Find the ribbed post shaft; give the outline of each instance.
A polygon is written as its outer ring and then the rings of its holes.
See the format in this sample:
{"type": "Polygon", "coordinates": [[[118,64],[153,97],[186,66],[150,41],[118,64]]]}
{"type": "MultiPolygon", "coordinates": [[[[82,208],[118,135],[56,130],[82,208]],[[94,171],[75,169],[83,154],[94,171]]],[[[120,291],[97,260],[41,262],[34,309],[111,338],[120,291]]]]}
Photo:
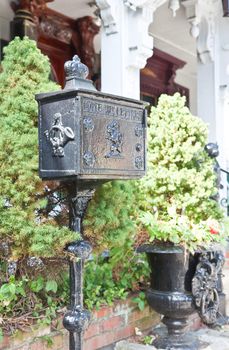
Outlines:
{"type": "Polygon", "coordinates": [[[82,225],[83,218],[87,208],[87,206],[93,195],[94,190],[78,190],[77,183],[73,185],[69,186],[69,226],[71,230],[80,234],[81,238],[80,240],[72,242],[66,248],[66,250],[69,254],[69,263],[70,285],[70,305],[68,310],[64,317],[63,324],[65,328],[69,331],[69,350],[83,350],[83,338],[84,332],[88,325],[90,320],[90,313],[83,308],[83,274],[84,262],[89,256],[92,250],[91,246],[88,242],[83,240],[82,225]]]}

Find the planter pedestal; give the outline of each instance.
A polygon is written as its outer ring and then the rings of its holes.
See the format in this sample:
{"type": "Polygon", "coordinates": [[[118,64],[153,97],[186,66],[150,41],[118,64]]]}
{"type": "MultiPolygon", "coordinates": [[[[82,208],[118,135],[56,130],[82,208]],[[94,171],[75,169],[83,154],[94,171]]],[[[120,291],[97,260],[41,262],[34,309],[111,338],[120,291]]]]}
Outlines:
{"type": "Polygon", "coordinates": [[[166,325],[168,331],[168,335],[159,337],[155,340],[153,344],[156,348],[163,349],[173,349],[192,350],[196,350],[200,348],[200,345],[196,339],[192,336],[186,334],[186,329],[188,325],[188,318],[194,311],[192,296],[187,294],[187,295],[180,293],[162,293],[154,291],[151,288],[147,293],[147,299],[150,306],[157,311],[165,315],[161,321],[166,325]]]}
{"type": "Polygon", "coordinates": [[[195,261],[190,254],[180,247],[162,247],[150,245],[142,245],[137,252],[146,252],[151,270],[151,286],[147,293],[147,299],[150,306],[156,311],[164,316],[162,321],[167,327],[168,331],[168,335],[164,337],[163,336],[156,339],[153,344],[156,348],[165,349],[196,350],[202,347],[194,337],[186,334],[186,329],[188,325],[188,318],[195,310],[194,300],[191,292],[192,288],[191,282],[195,272],[195,261]]]}

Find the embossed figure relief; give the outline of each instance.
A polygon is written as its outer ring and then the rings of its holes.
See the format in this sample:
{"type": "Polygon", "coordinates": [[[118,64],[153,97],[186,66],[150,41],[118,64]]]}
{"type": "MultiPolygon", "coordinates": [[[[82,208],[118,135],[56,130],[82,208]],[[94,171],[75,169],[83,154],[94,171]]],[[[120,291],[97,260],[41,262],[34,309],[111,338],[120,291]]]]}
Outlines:
{"type": "Polygon", "coordinates": [[[47,139],[50,143],[52,147],[52,155],[55,157],[63,157],[65,156],[64,152],[64,148],[66,144],[70,141],[74,140],[75,135],[74,134],[73,130],[69,127],[64,127],[63,123],[62,122],[62,117],[60,113],[55,113],[53,119],[52,126],[50,130],[46,130],[44,133],[47,139]]]}
{"type": "Polygon", "coordinates": [[[120,131],[120,126],[118,122],[117,121],[113,121],[107,125],[106,139],[109,140],[110,147],[110,151],[107,153],[105,157],[108,158],[121,158],[123,140],[123,136],[120,131]]]}

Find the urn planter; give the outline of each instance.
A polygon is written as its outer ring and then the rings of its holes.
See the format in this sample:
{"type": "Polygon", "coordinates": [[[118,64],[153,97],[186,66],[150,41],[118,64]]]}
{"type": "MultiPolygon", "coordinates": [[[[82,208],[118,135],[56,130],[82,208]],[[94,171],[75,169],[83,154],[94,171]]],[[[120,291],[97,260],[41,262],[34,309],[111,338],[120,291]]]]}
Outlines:
{"type": "Polygon", "coordinates": [[[186,329],[188,325],[188,318],[195,310],[194,299],[192,293],[192,280],[195,273],[196,263],[196,259],[181,247],[143,245],[138,248],[138,252],[145,252],[151,269],[150,288],[147,292],[147,300],[149,304],[154,310],[163,315],[162,321],[167,327],[168,331],[168,335],[156,339],[153,345],[161,349],[175,349],[190,350],[199,349],[198,341],[186,334],[186,329]]]}
{"type": "Polygon", "coordinates": [[[197,350],[202,348],[202,344],[192,335],[191,336],[186,333],[187,327],[189,323],[189,316],[197,310],[204,324],[211,325],[211,326],[220,323],[228,323],[227,319],[222,311],[224,303],[224,295],[222,291],[222,269],[224,262],[224,257],[222,251],[217,249],[211,249],[203,251],[198,251],[192,254],[181,246],[158,245],[146,244],[138,247],[138,252],[142,252],[146,253],[151,271],[150,286],[146,296],[149,304],[154,310],[163,315],[162,321],[166,326],[168,331],[168,335],[159,337],[155,340],[153,345],[160,349],[164,349],[197,350]]]}

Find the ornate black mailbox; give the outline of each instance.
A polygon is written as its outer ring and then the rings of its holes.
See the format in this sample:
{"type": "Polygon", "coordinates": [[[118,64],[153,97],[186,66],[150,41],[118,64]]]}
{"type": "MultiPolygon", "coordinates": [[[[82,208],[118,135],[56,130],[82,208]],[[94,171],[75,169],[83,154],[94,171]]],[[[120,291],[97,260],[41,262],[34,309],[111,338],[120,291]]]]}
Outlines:
{"type": "MultiPolygon", "coordinates": [[[[106,94],[96,91],[90,80],[85,80],[88,73],[88,68],[80,62],[78,56],[74,56],[73,60],[65,63],[66,87],[61,91],[36,95],[39,106],[39,147],[40,163],[39,170],[41,179],[56,179],[65,181],[69,194],[69,225],[71,229],[82,234],[82,220],[88,204],[98,183],[114,179],[128,179],[141,177],[145,174],[146,166],[145,138],[146,130],[146,115],[145,104],[140,101],[106,94]]],[[[70,308],[64,318],[64,326],[70,333],[70,350],[83,349],[83,333],[89,322],[89,312],[83,309],[83,294],[82,290],[83,272],[83,261],[91,254],[91,245],[83,239],[72,243],[65,248],[71,256],[69,260],[70,268],[70,287],[71,299],[70,308]],[[73,260],[72,255],[78,259],[73,260]]]]}
{"type": "Polygon", "coordinates": [[[78,62],[78,58],[74,57],[73,61],[66,63],[67,82],[64,90],[58,92],[38,95],[39,107],[40,174],[43,179],[58,179],[68,180],[72,177],[81,180],[91,180],[124,179],[142,177],[145,172],[145,125],[146,125],[144,104],[142,102],[120,97],[104,94],[96,91],[91,82],[83,79],[87,74],[87,70],[81,68],[81,72],[77,71],[77,66],[82,68],[82,64],[78,62]]]}

